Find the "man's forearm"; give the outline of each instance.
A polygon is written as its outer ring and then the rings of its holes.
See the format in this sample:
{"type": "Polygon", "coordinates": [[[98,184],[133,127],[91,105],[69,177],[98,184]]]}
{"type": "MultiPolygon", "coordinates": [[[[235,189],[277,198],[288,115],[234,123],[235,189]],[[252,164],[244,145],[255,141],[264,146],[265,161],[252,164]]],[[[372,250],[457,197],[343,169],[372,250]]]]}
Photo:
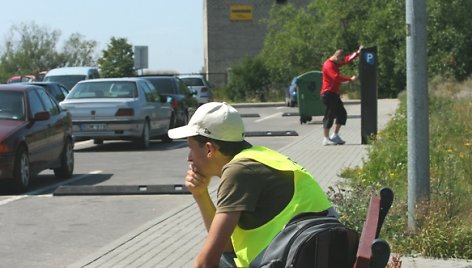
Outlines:
{"type": "Polygon", "coordinates": [[[344,61],[343,65],[349,63],[358,57],[360,53],[360,50],[356,51],[345,57],[345,61],[344,61]]]}
{"type": "Polygon", "coordinates": [[[202,194],[197,196],[193,196],[196,202],[199,207],[205,226],[207,231],[211,230],[210,229],[211,224],[215,215],[216,208],[208,192],[206,192],[202,194]]]}
{"type": "Polygon", "coordinates": [[[194,267],[216,267],[224,251],[225,252],[234,252],[231,242],[231,235],[233,231],[239,220],[241,212],[222,212],[224,213],[219,213],[214,216],[214,219],[207,238],[194,263],[194,267]]]}

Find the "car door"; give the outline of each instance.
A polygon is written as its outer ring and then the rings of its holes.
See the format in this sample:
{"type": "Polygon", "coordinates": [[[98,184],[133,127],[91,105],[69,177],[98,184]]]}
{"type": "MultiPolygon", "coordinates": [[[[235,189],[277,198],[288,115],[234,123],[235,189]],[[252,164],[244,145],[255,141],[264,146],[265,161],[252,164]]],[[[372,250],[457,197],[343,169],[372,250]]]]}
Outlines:
{"type": "Polygon", "coordinates": [[[61,91],[63,96],[64,96],[61,101],[65,99],[65,98],[68,94],[69,92],[66,87],[60,84],[58,84],[58,87],[61,91]]]}
{"type": "Polygon", "coordinates": [[[43,166],[47,165],[47,161],[49,152],[50,137],[49,128],[50,128],[48,120],[42,121],[38,121],[34,120],[34,115],[40,112],[46,112],[46,109],[43,104],[36,90],[28,90],[29,110],[31,113],[31,121],[28,133],[25,138],[28,148],[29,156],[30,160],[30,164],[33,169],[42,169],[43,166]]]}
{"type": "Polygon", "coordinates": [[[156,118],[155,117],[156,123],[156,128],[159,134],[165,134],[170,126],[170,119],[172,111],[170,104],[165,101],[161,100],[161,96],[159,95],[157,91],[150,82],[144,80],[139,82],[142,83],[142,87],[146,93],[146,97],[148,102],[152,103],[155,112],[156,118]]]}
{"type": "Polygon", "coordinates": [[[67,89],[63,86],[59,84],[52,84],[48,86],[50,95],[51,95],[55,98],[57,102],[60,102],[64,100],[67,95],[67,89]]]}
{"type": "Polygon", "coordinates": [[[44,90],[38,88],[37,92],[47,112],[49,112],[50,116],[48,127],[48,136],[49,134],[48,143],[48,161],[58,159],[63,149],[64,144],[65,130],[67,123],[61,113],[61,110],[55,99],[44,90]]]}
{"type": "Polygon", "coordinates": [[[158,108],[155,102],[151,92],[147,84],[142,81],[138,81],[138,86],[143,94],[144,96],[144,104],[146,112],[148,115],[150,119],[150,128],[152,134],[160,133],[162,131],[161,128],[161,124],[159,121],[158,112],[158,108]]]}
{"type": "Polygon", "coordinates": [[[198,106],[198,102],[192,93],[189,88],[184,82],[183,80],[179,79],[177,79],[180,93],[181,94],[184,96],[184,100],[183,100],[185,108],[185,110],[186,110],[190,113],[195,110],[198,106]],[[188,110],[190,109],[191,111],[188,110]]]}

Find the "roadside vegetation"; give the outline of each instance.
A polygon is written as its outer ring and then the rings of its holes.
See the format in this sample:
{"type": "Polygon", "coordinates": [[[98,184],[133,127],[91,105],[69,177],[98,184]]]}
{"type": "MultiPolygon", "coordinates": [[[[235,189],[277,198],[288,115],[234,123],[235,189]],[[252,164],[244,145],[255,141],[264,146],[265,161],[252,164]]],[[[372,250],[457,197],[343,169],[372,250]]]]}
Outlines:
{"type": "Polygon", "coordinates": [[[431,201],[418,206],[417,231],[410,234],[407,229],[407,163],[406,94],[400,94],[400,106],[395,115],[384,130],[379,133],[371,142],[367,160],[359,167],[345,169],[341,175],[347,180],[331,190],[329,194],[341,213],[343,222],[360,232],[364,220],[370,196],[386,186],[392,188],[395,194],[395,199],[382,229],[381,236],[390,243],[393,252],[411,256],[419,255],[431,257],[472,259],[472,125],[472,78],[461,83],[451,82],[430,83],[429,97],[430,163],[431,201]]]}

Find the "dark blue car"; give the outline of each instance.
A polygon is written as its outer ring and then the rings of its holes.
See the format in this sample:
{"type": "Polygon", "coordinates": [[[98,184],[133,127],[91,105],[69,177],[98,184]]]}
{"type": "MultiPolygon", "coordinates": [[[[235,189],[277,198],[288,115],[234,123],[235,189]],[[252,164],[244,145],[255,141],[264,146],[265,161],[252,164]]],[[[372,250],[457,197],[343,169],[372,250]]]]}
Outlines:
{"type": "Polygon", "coordinates": [[[286,91],[286,93],[285,102],[288,107],[295,107],[297,104],[297,94],[298,88],[296,83],[297,81],[297,77],[294,77],[286,91]]]}

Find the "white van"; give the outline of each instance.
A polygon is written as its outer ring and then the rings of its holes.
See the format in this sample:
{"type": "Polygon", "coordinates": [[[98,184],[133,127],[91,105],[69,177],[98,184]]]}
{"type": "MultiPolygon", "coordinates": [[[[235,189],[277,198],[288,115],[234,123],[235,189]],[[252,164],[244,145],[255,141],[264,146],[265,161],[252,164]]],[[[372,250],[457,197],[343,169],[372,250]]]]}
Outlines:
{"type": "Polygon", "coordinates": [[[63,84],[70,91],[74,85],[83,80],[91,79],[100,78],[98,70],[96,67],[61,67],[63,68],[58,68],[50,70],[44,77],[44,81],[49,82],[55,82],[63,84]]]}

